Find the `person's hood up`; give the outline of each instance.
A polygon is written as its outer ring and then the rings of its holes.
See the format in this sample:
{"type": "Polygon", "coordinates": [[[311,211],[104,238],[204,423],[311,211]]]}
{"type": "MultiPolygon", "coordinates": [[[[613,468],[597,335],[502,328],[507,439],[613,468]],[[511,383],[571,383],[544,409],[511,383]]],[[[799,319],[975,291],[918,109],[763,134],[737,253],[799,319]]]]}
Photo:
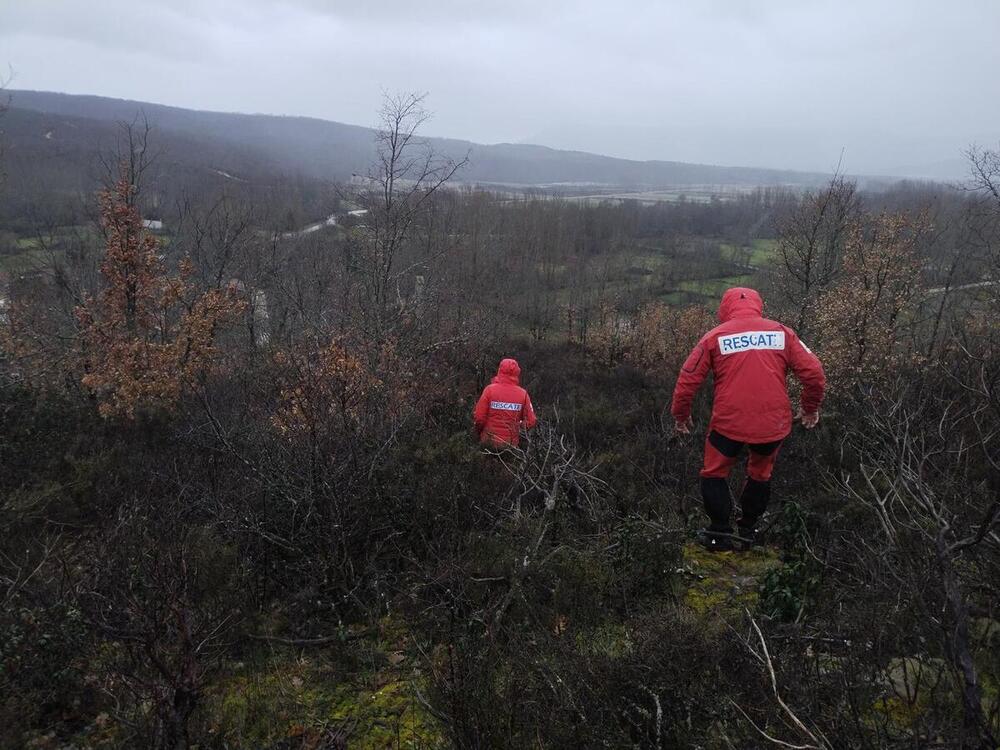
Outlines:
{"type": "Polygon", "coordinates": [[[761,317],[763,312],[763,302],[758,292],[749,288],[736,287],[728,289],[723,295],[718,311],[718,319],[723,323],[737,317],[761,317]]]}
{"type": "Polygon", "coordinates": [[[518,363],[515,359],[509,358],[501,359],[497,374],[492,381],[494,383],[505,383],[519,385],[521,371],[518,363]]]}

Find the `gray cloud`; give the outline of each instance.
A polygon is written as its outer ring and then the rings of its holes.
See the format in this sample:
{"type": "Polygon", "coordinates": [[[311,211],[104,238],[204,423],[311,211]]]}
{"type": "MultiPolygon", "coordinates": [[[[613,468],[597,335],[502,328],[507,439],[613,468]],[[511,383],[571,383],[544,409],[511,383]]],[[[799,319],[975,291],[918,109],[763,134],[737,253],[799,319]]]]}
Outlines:
{"type": "Polygon", "coordinates": [[[307,115],[363,124],[372,122],[382,89],[428,91],[435,115],[430,132],[485,142],[527,141],[629,157],[815,169],[831,168],[844,148],[846,168],[859,172],[886,172],[956,159],[968,143],[1000,140],[1000,93],[998,89],[1000,6],[995,0],[958,0],[945,4],[923,0],[708,0],[701,2],[638,0],[616,4],[591,0],[476,2],[463,0],[353,2],[234,0],[0,0],[0,64],[9,62],[16,72],[14,86],[142,99],[197,108],[307,115]]]}

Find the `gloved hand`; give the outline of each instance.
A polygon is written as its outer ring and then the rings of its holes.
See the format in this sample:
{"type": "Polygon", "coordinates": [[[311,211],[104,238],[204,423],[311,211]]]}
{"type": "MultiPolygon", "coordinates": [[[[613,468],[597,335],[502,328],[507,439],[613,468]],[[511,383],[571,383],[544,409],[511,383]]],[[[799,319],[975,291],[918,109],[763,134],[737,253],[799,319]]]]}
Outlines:
{"type": "Polygon", "coordinates": [[[694,425],[693,421],[693,417],[689,416],[686,420],[679,420],[675,421],[675,432],[685,435],[689,434],[694,425]]]}
{"type": "Polygon", "coordinates": [[[800,406],[796,415],[796,419],[807,429],[813,429],[818,423],[820,418],[820,414],[818,410],[815,413],[806,414],[800,406]]]}

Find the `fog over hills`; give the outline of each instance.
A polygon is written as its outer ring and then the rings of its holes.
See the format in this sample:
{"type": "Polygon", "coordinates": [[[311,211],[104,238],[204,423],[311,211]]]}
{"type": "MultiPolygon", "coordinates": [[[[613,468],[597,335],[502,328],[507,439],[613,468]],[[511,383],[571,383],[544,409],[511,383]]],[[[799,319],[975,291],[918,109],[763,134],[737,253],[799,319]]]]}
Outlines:
{"type": "MultiPolygon", "coordinates": [[[[375,154],[373,129],[314,118],[198,111],[144,102],[98,97],[21,90],[11,92],[11,108],[3,125],[12,158],[30,151],[37,159],[47,154],[72,152],[82,159],[86,152],[111,145],[120,122],[145,118],[156,131],[159,144],[169,152],[171,159],[238,175],[262,170],[301,174],[311,178],[342,180],[366,171],[375,154]]],[[[672,188],[701,185],[727,186],[814,185],[823,182],[827,175],[763,168],[729,167],[669,161],[639,161],[526,144],[478,144],[462,140],[428,138],[437,153],[458,160],[468,154],[470,161],[459,177],[463,182],[528,186],[588,185],[640,189],[672,188]]]]}

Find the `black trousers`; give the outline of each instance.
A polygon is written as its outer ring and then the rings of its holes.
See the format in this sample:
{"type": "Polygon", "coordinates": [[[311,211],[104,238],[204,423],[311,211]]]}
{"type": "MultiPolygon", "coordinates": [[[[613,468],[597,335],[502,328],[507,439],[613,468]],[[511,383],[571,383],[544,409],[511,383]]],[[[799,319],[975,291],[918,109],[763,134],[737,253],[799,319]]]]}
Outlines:
{"type": "MultiPolygon", "coordinates": [[[[732,503],[727,478],[731,468],[745,444],[727,437],[713,430],[707,437],[705,467],[702,471],[701,488],[705,509],[710,519],[709,531],[720,533],[732,533],[731,521],[732,503]]],[[[750,464],[758,478],[747,476],[741,493],[739,526],[745,530],[752,530],[767,508],[771,494],[770,471],[782,440],[767,443],[747,445],[751,454],[750,464]]]]}

